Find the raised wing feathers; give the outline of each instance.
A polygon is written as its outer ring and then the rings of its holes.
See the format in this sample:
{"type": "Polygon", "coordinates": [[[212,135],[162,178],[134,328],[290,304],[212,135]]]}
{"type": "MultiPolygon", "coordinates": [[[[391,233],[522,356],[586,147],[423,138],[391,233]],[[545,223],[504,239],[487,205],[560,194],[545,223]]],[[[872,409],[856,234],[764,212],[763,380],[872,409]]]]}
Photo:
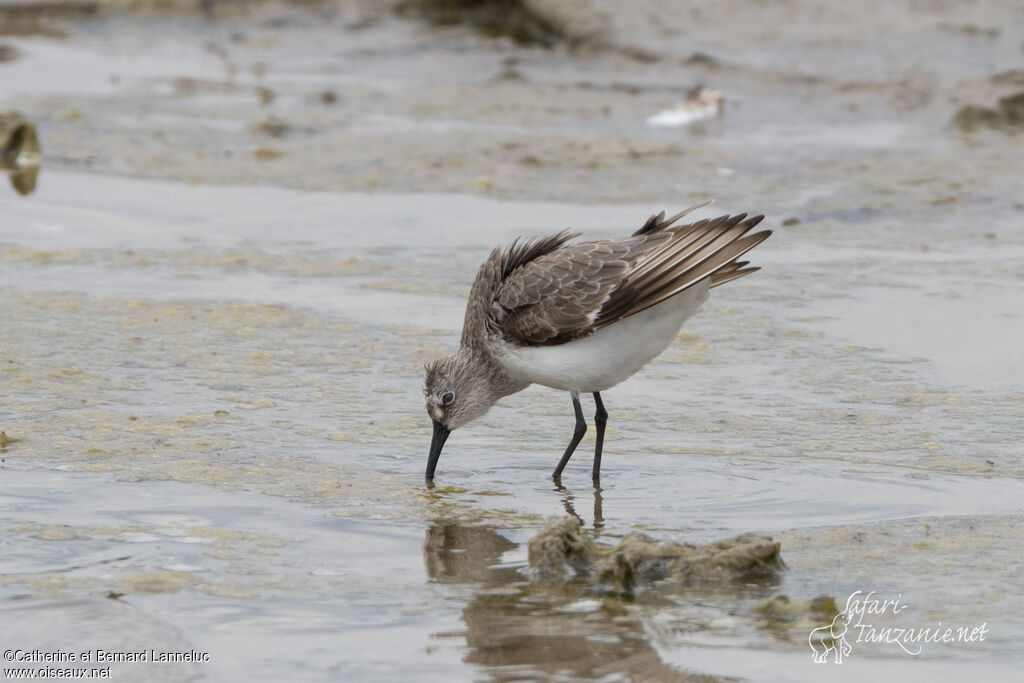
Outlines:
{"type": "Polygon", "coordinates": [[[697,209],[705,207],[711,204],[714,200],[708,200],[706,202],[692,206],[666,220],[664,211],[650,217],[640,229],[633,233],[633,236],[638,236],[658,231],[663,230],[671,225],[681,218],[687,215],[697,209]]]}
{"type": "Polygon", "coordinates": [[[764,216],[722,216],[676,227],[672,224],[697,206],[666,220],[663,212],[650,218],[632,237],[619,241],[601,241],[565,244],[577,235],[566,231],[541,240],[521,243],[517,240],[508,250],[493,253],[480,272],[492,264],[491,272],[500,276],[488,290],[487,327],[514,343],[532,345],[558,345],[585,336],[620,319],[654,306],[704,279],[714,287],[759,270],[738,258],[771,235],[770,231],[747,234],[764,216]]]}
{"type": "Polygon", "coordinates": [[[507,278],[518,268],[554,251],[581,234],[567,229],[543,239],[521,241],[517,238],[501,255],[501,279],[507,278]]]}
{"type": "MultiPolygon", "coordinates": [[[[638,261],[622,284],[611,296],[594,323],[599,328],[662,302],[725,267],[731,268],[718,283],[712,276],[711,285],[724,284],[726,277],[738,271],[731,263],[769,236],[769,230],[744,237],[746,233],[762,220],[763,216],[747,218],[745,213],[734,216],[723,216],[669,229],[672,239],[657,251],[638,261]]],[[[743,275],[733,275],[733,279],[743,275]]]]}

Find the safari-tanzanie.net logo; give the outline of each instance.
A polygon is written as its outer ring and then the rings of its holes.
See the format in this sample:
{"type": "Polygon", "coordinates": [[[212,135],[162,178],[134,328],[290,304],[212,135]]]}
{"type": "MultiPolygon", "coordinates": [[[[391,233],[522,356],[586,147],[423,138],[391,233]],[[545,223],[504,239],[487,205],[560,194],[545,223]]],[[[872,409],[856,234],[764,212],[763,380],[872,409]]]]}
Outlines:
{"type": "Polygon", "coordinates": [[[917,656],[930,644],[937,644],[983,642],[989,631],[987,622],[971,626],[946,626],[940,621],[927,626],[903,626],[890,623],[908,609],[908,604],[902,600],[902,594],[898,594],[895,599],[876,596],[875,590],[865,594],[858,589],[848,597],[845,608],[835,616],[831,623],[814,629],[809,635],[808,640],[814,663],[826,663],[830,661],[840,664],[853,652],[855,644],[866,643],[881,644],[898,648],[908,655],[917,656]]]}

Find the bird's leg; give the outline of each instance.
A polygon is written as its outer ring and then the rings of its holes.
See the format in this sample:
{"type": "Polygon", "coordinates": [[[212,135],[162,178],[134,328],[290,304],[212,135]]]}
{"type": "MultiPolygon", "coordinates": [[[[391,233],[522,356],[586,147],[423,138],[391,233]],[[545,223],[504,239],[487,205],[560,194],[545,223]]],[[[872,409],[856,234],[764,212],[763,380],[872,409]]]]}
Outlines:
{"type": "Polygon", "coordinates": [[[587,427],[583,414],[578,391],[572,390],[571,395],[576,419],[576,423],[572,437],[558,465],[554,471],[553,476],[554,480],[559,480],[563,470],[586,431],[587,427]]]}
{"type": "Polygon", "coordinates": [[[593,395],[596,406],[596,410],[594,420],[597,428],[595,452],[593,464],[592,478],[595,482],[599,480],[604,437],[608,414],[604,406],[599,392],[594,392],[593,395]]]}

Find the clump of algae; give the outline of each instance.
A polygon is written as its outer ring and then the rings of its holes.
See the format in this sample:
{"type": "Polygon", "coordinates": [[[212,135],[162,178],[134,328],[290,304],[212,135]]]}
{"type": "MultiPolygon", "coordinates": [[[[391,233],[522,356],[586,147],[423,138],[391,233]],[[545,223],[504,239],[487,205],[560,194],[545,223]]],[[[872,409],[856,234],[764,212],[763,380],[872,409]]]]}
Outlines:
{"type": "Polygon", "coordinates": [[[41,160],[41,151],[35,126],[23,118],[17,111],[0,112],[0,168],[12,171],[10,179],[13,187],[22,195],[27,195],[34,191],[41,160]]]}
{"type": "Polygon", "coordinates": [[[0,429],[0,450],[6,451],[7,447],[13,443],[19,442],[21,439],[14,437],[8,436],[6,432],[0,429]]]}
{"type": "Polygon", "coordinates": [[[775,595],[756,606],[754,610],[759,627],[785,640],[795,633],[805,637],[809,630],[830,622],[840,612],[833,596],[821,595],[808,601],[794,600],[786,595],[775,595]]]}
{"type": "Polygon", "coordinates": [[[769,579],[784,566],[780,556],[780,544],[767,537],[750,533],[704,545],[661,543],[645,534],[636,532],[626,535],[616,547],[599,544],[583,531],[580,521],[572,516],[550,520],[545,528],[529,542],[529,564],[539,578],[549,580],[589,579],[619,591],[630,592],[638,585],[670,580],[685,583],[740,581],[754,579],[769,579]]]}
{"type": "Polygon", "coordinates": [[[1015,132],[1024,131],[1024,90],[1016,93],[1002,97],[994,108],[971,104],[965,105],[958,110],[953,119],[953,124],[966,132],[972,132],[979,129],[985,128],[1009,132],[1015,132]]]}

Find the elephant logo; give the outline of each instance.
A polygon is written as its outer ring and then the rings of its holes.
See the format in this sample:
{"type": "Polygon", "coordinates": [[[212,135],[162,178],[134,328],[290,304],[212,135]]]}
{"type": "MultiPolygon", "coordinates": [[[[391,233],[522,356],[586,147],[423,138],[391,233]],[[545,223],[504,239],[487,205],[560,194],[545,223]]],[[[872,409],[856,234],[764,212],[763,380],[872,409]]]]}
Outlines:
{"type": "Polygon", "coordinates": [[[846,637],[849,625],[850,614],[845,610],[835,616],[831,624],[813,629],[809,635],[808,642],[813,654],[813,661],[818,664],[827,662],[830,654],[834,654],[835,663],[841,664],[844,658],[849,656],[852,651],[852,647],[846,637]]]}

